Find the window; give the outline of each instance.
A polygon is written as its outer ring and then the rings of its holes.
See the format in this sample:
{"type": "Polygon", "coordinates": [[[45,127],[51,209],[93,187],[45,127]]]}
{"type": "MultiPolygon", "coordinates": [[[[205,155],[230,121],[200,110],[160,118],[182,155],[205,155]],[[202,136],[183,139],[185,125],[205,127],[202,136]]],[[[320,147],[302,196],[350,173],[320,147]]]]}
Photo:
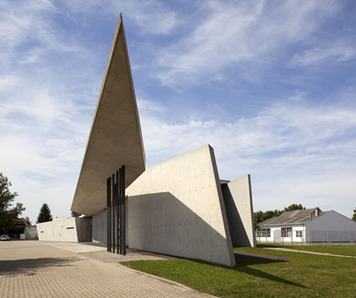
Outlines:
{"type": "Polygon", "coordinates": [[[262,230],[258,232],[261,232],[259,233],[259,237],[270,237],[270,228],[265,228],[267,229],[260,229],[262,230]]]}
{"type": "Polygon", "coordinates": [[[303,231],[296,231],[296,237],[300,238],[304,236],[301,235],[303,235],[303,231]]]}
{"type": "Polygon", "coordinates": [[[265,237],[270,237],[270,229],[269,228],[267,229],[262,229],[262,236],[265,237]]]}
{"type": "Polygon", "coordinates": [[[282,228],[281,231],[281,237],[292,237],[292,227],[285,227],[287,228],[282,228]]]}

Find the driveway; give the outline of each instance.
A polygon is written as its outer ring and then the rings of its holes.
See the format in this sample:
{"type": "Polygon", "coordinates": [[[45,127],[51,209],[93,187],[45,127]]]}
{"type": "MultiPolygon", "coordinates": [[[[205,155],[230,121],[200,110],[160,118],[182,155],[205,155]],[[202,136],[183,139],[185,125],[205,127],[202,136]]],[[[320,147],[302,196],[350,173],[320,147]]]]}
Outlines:
{"type": "Polygon", "coordinates": [[[127,258],[106,252],[104,247],[74,243],[62,243],[34,241],[2,241],[0,245],[0,289],[1,297],[211,297],[176,283],[157,278],[128,268],[118,262],[132,259],[159,258],[163,257],[151,255],[143,255],[138,252],[129,252],[127,258]]]}

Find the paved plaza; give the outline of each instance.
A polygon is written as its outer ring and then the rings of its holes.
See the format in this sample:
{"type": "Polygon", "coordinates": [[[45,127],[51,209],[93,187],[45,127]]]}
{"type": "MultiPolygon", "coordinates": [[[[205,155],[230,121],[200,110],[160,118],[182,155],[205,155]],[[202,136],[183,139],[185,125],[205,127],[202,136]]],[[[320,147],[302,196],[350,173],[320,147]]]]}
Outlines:
{"type": "Polygon", "coordinates": [[[143,254],[138,252],[130,251],[126,257],[106,252],[106,248],[90,244],[31,241],[1,241],[0,246],[0,291],[1,297],[212,297],[176,283],[135,271],[120,264],[121,261],[148,259],[164,259],[164,257],[150,254],[143,254]]]}

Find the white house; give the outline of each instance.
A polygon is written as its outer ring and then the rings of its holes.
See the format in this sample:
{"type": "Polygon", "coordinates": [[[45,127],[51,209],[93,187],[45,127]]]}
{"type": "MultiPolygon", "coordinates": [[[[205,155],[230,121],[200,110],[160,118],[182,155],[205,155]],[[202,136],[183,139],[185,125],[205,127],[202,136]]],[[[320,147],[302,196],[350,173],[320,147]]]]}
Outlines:
{"type": "Polygon", "coordinates": [[[331,211],[323,212],[318,208],[311,209],[307,209],[283,212],[280,216],[269,219],[259,224],[261,228],[257,233],[257,241],[261,243],[321,243],[344,242],[356,242],[356,222],[355,222],[340,214],[332,210],[331,211]]]}

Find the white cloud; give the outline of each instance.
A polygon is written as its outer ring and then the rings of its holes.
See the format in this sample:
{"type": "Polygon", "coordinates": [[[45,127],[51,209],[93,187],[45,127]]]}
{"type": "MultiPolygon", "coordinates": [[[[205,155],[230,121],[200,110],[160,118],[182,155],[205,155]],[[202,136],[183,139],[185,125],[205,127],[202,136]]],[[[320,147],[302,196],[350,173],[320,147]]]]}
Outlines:
{"type": "Polygon", "coordinates": [[[356,145],[356,140],[347,136],[356,130],[356,110],[344,108],[335,105],[331,106],[313,107],[307,106],[300,102],[293,101],[285,103],[275,104],[263,110],[255,117],[238,119],[233,122],[224,122],[218,119],[207,121],[196,119],[184,119],[179,123],[171,124],[163,120],[159,116],[148,111],[140,111],[147,159],[150,166],[199,147],[209,143],[214,147],[216,155],[221,179],[234,179],[249,173],[252,175],[255,208],[259,210],[282,208],[292,203],[301,203],[308,207],[319,206],[323,209],[334,209],[348,216],[355,198],[352,194],[353,185],[352,181],[356,181],[354,170],[356,163],[354,158],[356,145]],[[342,197],[346,203],[339,209],[335,207],[335,200],[342,197]]]}
{"type": "Polygon", "coordinates": [[[99,1],[71,1],[66,4],[71,11],[78,13],[103,14],[117,16],[122,12],[124,19],[128,19],[134,23],[135,25],[139,27],[141,32],[150,34],[165,35],[169,34],[179,23],[179,22],[176,12],[168,7],[165,2],[152,0],[148,1],[125,1],[109,0],[103,5],[102,1],[98,0],[99,1]]]}
{"type": "Polygon", "coordinates": [[[247,68],[243,63],[249,62],[249,69],[252,63],[256,66],[268,63],[274,59],[277,51],[283,53],[287,45],[307,39],[318,29],[323,20],[336,12],[338,8],[333,4],[326,5],[316,1],[309,1],[302,4],[298,1],[288,1],[280,2],[276,5],[267,1],[255,1],[247,3],[239,2],[228,3],[214,2],[204,8],[200,22],[190,33],[177,42],[164,49],[159,53],[157,62],[160,67],[156,72],[156,76],[160,79],[163,85],[178,86],[206,81],[222,80],[228,78],[222,72],[233,64],[239,63],[241,77],[247,68]]]}
{"type": "MultiPolygon", "coordinates": [[[[316,65],[320,63],[320,62],[326,62],[330,61],[333,63],[344,62],[349,60],[355,58],[356,54],[356,50],[354,48],[353,44],[349,45],[343,42],[337,42],[328,44],[323,47],[314,48],[306,51],[302,53],[299,53],[293,56],[290,62],[291,66],[297,66],[301,67],[305,66],[316,65]]],[[[323,63],[323,67],[326,65],[323,63]]]]}

